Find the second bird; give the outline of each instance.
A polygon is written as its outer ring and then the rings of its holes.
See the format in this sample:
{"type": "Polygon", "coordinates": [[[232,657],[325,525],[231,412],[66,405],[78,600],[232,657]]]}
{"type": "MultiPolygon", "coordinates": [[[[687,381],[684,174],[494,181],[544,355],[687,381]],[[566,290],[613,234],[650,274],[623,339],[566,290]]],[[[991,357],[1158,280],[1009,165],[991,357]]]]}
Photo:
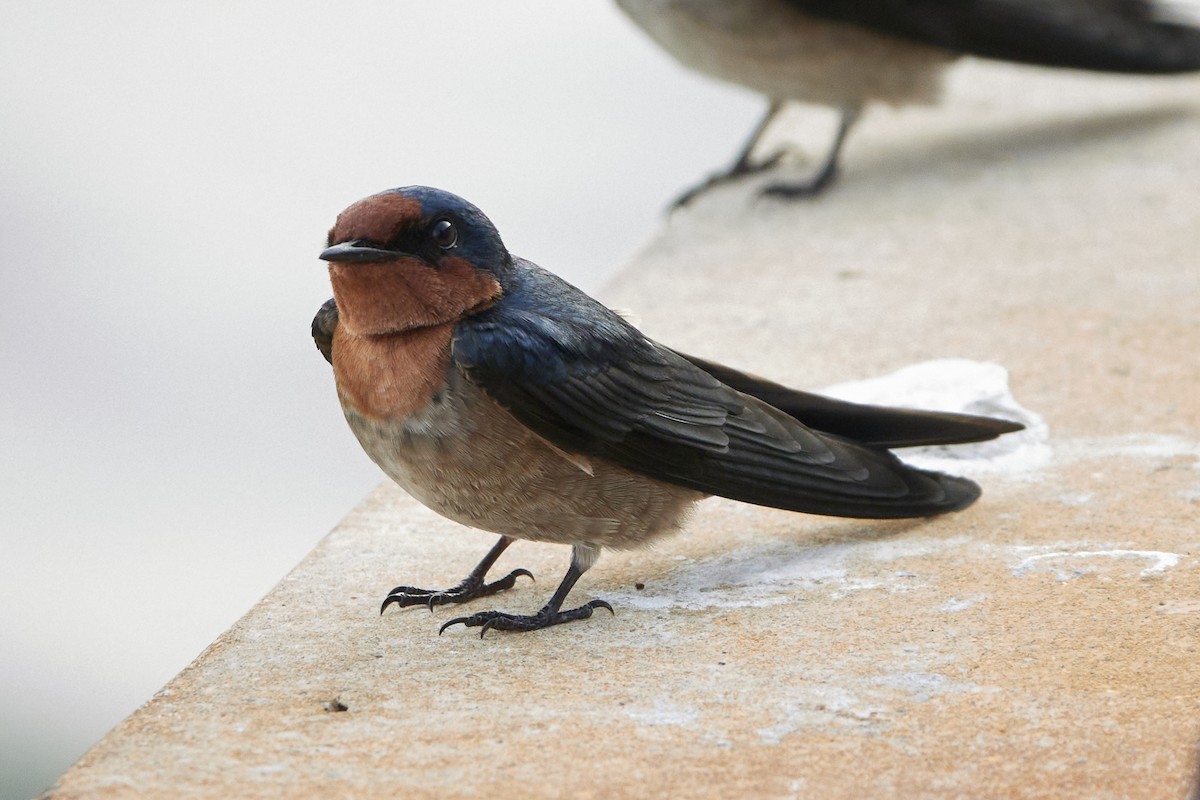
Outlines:
{"type": "Polygon", "coordinates": [[[339,400],[352,430],[374,463],[419,501],[457,522],[501,534],[497,544],[461,584],[445,591],[399,586],[390,592],[382,607],[459,603],[512,587],[524,569],[489,583],[485,575],[514,538],[571,545],[571,567],[546,605],[535,615],[483,611],[445,623],[525,632],[591,616],[594,608],[612,608],[600,599],[564,611],[565,597],[604,548],[633,548],[680,529],[693,505],[710,494],[800,512],[846,517],[897,518],[929,516],[963,509],[979,497],[979,487],[969,480],[906,466],[887,448],[982,441],[1022,428],[1018,423],[975,416],[858,405],[801,392],[675,351],[648,338],[615,313],[550,273],[508,252],[493,224],[479,209],[453,194],[422,186],[383,192],[355,203],[340,214],[320,257],[327,261],[334,294],[313,320],[313,338],[333,367],[339,400]]]}
{"type": "Polygon", "coordinates": [[[877,101],[898,105],[934,103],[940,93],[942,70],[961,54],[1037,65],[1123,73],[1179,73],[1200,70],[1200,0],[617,0],[619,6],[662,47],[690,68],[765,94],[770,108],[731,168],[680,197],[681,205],[709,186],[774,166],[776,158],[754,162],[755,145],[783,104],[792,100],[832,106],[841,112],[839,129],[824,162],[810,181],[769,185],[766,193],[788,197],[811,195],[828,186],[836,178],[840,149],[866,103],[877,101]]]}

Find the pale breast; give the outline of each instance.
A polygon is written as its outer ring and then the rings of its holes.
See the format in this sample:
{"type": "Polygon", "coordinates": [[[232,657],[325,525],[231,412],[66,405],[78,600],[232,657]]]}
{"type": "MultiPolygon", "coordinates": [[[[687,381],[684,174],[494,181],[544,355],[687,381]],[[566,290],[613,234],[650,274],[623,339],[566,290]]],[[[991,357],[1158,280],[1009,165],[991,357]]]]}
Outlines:
{"type": "Polygon", "coordinates": [[[615,548],[631,548],[649,539],[679,529],[692,505],[705,495],[646,478],[603,460],[568,457],[525,427],[450,366],[445,389],[434,396],[423,409],[405,417],[388,420],[371,419],[345,406],[347,420],[365,450],[389,477],[428,507],[462,524],[520,538],[565,543],[584,541],[615,548]]]}

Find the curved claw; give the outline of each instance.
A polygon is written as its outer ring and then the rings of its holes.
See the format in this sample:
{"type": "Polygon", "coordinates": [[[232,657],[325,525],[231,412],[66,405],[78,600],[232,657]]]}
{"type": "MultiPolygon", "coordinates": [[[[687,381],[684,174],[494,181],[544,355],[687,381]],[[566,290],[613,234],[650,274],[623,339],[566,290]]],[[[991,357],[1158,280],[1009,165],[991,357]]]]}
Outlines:
{"type": "Polygon", "coordinates": [[[601,599],[595,599],[584,604],[594,609],[599,608],[603,608],[609,611],[615,617],[615,612],[611,605],[608,602],[601,599]]]}
{"type": "Polygon", "coordinates": [[[486,611],[450,620],[439,629],[439,636],[449,627],[456,624],[462,624],[467,627],[481,627],[480,638],[484,637],[490,629],[513,632],[529,632],[577,620],[588,619],[596,608],[603,608],[615,615],[615,611],[607,601],[595,599],[579,607],[563,611],[546,606],[536,614],[531,616],[511,614],[497,611],[486,611]]]}
{"type": "Polygon", "coordinates": [[[512,588],[515,584],[517,578],[521,576],[526,576],[536,583],[536,580],[533,575],[529,570],[522,568],[518,568],[501,579],[482,587],[484,593],[490,594],[512,588]]]}
{"type": "Polygon", "coordinates": [[[401,599],[399,595],[389,594],[382,603],[380,610],[380,615],[382,615],[388,606],[393,603],[400,603],[401,599]]]}
{"type": "Polygon", "coordinates": [[[403,607],[424,605],[432,612],[437,605],[465,602],[477,598],[497,593],[513,587],[518,577],[525,576],[536,582],[534,575],[528,569],[518,568],[499,580],[485,584],[478,576],[469,576],[456,586],[446,590],[430,590],[406,585],[398,586],[391,590],[380,607],[381,615],[391,603],[403,607]]]}
{"type": "Polygon", "coordinates": [[[436,596],[438,593],[412,587],[397,587],[400,589],[408,588],[410,592],[405,592],[394,590],[386,597],[381,606],[380,613],[382,614],[390,604],[395,604],[401,607],[408,607],[425,603],[428,597],[436,596]]]}

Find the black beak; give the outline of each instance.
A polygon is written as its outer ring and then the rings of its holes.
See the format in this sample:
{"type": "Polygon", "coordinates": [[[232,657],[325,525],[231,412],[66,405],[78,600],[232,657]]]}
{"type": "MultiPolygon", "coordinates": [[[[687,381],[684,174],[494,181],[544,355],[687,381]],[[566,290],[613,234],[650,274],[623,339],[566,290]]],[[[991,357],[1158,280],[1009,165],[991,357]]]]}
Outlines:
{"type": "Polygon", "coordinates": [[[328,262],[379,262],[397,260],[406,254],[395,251],[376,248],[368,246],[359,241],[350,241],[341,243],[327,248],[320,254],[319,258],[328,262]]]}

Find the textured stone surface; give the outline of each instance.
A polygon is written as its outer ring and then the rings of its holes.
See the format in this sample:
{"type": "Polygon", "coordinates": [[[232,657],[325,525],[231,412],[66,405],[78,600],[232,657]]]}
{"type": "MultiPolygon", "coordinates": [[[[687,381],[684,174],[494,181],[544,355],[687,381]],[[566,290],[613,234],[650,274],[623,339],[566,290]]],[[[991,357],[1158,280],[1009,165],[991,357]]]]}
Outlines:
{"type": "MultiPolygon", "coordinates": [[[[1182,797],[1195,790],[1200,705],[1200,81],[1107,79],[968,65],[957,73],[945,110],[871,114],[850,146],[843,183],[819,202],[785,205],[754,199],[750,183],[715,192],[675,217],[604,295],[613,306],[635,310],[646,332],[677,347],[811,388],[883,373],[925,359],[954,356],[1004,364],[1017,400],[1049,423],[1051,456],[1042,466],[979,471],[985,497],[962,514],[926,521],[876,523],[806,517],[710,499],[686,533],[646,552],[606,554],[572,596],[608,598],[618,613],[526,636],[436,630],[459,609],[377,611],[380,599],[393,584],[452,585],[484,553],[493,537],[445,522],[389,486],[380,488],[240,622],[60,779],[53,797],[866,796],[1182,797]]],[[[567,564],[567,548],[519,543],[497,567],[529,566],[539,579],[475,606],[533,611],[543,603],[567,564]]]]}

